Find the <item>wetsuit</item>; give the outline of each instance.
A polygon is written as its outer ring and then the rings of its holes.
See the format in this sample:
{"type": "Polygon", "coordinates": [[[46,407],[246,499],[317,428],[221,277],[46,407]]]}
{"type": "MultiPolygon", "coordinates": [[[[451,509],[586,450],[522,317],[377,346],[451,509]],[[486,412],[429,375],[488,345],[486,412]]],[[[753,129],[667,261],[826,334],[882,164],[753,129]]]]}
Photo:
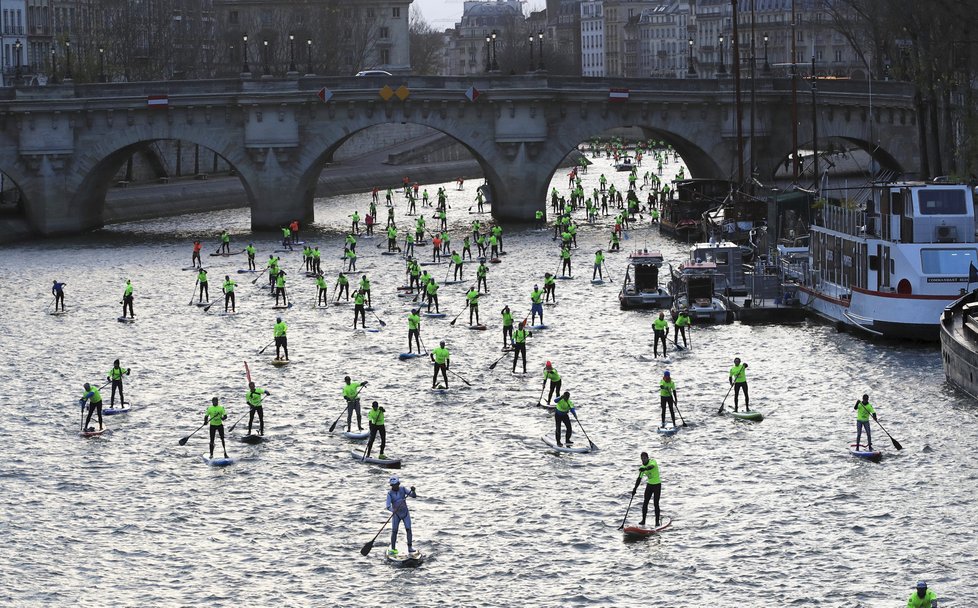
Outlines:
{"type": "Polygon", "coordinates": [[[57,312],[59,303],[63,312],[65,310],[64,305],[64,293],[63,289],[66,283],[61,283],[54,280],[52,287],[52,294],[55,296],[54,309],[57,312]]]}
{"type": "Polygon", "coordinates": [[[666,407],[668,406],[673,425],[676,426],[676,419],[674,406],[676,394],[675,385],[674,381],[663,378],[660,382],[660,396],[661,418],[661,426],[665,428],[666,414],[666,407]]]}
{"type": "Polygon", "coordinates": [[[734,411],[738,411],[738,401],[739,393],[743,390],[745,401],[745,410],[749,412],[749,401],[748,386],[745,373],[747,366],[745,362],[730,368],[729,377],[730,381],[733,385],[734,389],[734,402],[735,406],[734,411]]]}
{"type": "Polygon", "coordinates": [[[447,348],[439,347],[433,350],[430,356],[434,363],[434,370],[432,384],[432,388],[436,388],[438,375],[440,370],[444,381],[444,388],[448,388],[447,370],[450,364],[450,354],[447,348]]]}
{"type": "Polygon", "coordinates": [[[97,416],[100,430],[103,428],[102,407],[102,399],[99,389],[89,384],[90,389],[84,393],[81,400],[83,405],[85,399],[89,399],[89,407],[86,419],[82,429],[88,431],[93,412],[97,412],[97,416]]]}
{"type": "Polygon", "coordinates": [[[366,450],[365,457],[369,457],[371,452],[376,435],[380,436],[379,458],[385,459],[386,436],[385,417],[385,411],[383,407],[372,407],[368,414],[368,426],[370,433],[366,450]]]}
{"type": "Polygon", "coordinates": [[[317,302],[317,306],[328,306],[327,285],[324,277],[320,275],[316,277],[316,284],[318,289],[317,302]]]}
{"type": "Polygon", "coordinates": [[[507,348],[511,345],[513,334],[513,317],[511,313],[508,309],[504,309],[501,313],[503,321],[502,331],[503,333],[503,348],[507,348]]]}
{"type": "Polygon", "coordinates": [[[667,351],[666,350],[668,323],[664,318],[658,318],[653,322],[654,336],[654,356],[658,357],[658,346],[660,341],[662,342],[663,356],[666,356],[667,351]]]}
{"type": "Polygon", "coordinates": [[[347,432],[351,432],[353,414],[356,413],[358,429],[362,431],[362,422],[360,404],[360,400],[358,396],[360,390],[365,384],[365,382],[357,383],[352,382],[345,385],[342,391],[343,397],[346,401],[347,405],[347,432]]]}
{"type": "Polygon", "coordinates": [[[229,304],[233,312],[235,309],[235,294],[234,290],[237,283],[229,278],[223,283],[223,290],[225,297],[225,312],[227,312],[229,304]]]}
{"type": "Polygon", "coordinates": [[[415,342],[419,354],[421,352],[420,339],[420,329],[421,319],[420,315],[410,313],[408,316],[408,337],[409,353],[413,352],[412,347],[412,337],[414,337],[415,342]]]}
{"type": "Polygon", "coordinates": [[[562,382],[560,376],[553,367],[545,369],[545,381],[550,381],[550,388],[548,392],[547,403],[549,404],[552,398],[555,394],[559,397],[561,395],[560,391],[562,382]]]}
{"type": "Polygon", "coordinates": [[[691,324],[691,318],[685,313],[680,311],[674,323],[674,344],[678,346],[678,335],[681,334],[683,338],[683,346],[687,347],[686,327],[691,324]]]}
{"type": "Polygon", "coordinates": [[[107,373],[107,379],[111,381],[112,385],[112,388],[110,400],[110,407],[114,407],[114,400],[116,391],[118,390],[120,398],[120,402],[124,407],[125,403],[123,392],[123,387],[122,378],[123,374],[127,374],[131,371],[127,368],[124,372],[120,367],[114,367],[107,373]]]}
{"type": "Polygon", "coordinates": [[[283,321],[275,323],[274,328],[274,335],[276,350],[276,359],[280,359],[280,349],[284,350],[285,360],[289,360],[287,341],[287,324],[283,321]]]}
{"type": "Polygon", "coordinates": [[[263,409],[262,402],[265,395],[270,393],[261,388],[249,389],[246,397],[246,401],[250,408],[249,415],[248,429],[247,434],[251,434],[254,417],[257,414],[259,421],[259,435],[263,435],[264,424],[263,417],[263,409]]]}
{"type": "Polygon", "coordinates": [[[636,491],[643,477],[645,477],[647,482],[646,484],[642,509],[642,519],[639,525],[645,525],[647,516],[649,500],[653,499],[654,512],[655,518],[655,527],[660,526],[660,509],[659,504],[661,493],[660,470],[655,459],[649,458],[648,463],[639,468],[639,476],[632,494],[636,491]]]}
{"type": "Polygon", "coordinates": [[[123,312],[122,316],[125,317],[127,309],[128,309],[130,319],[134,317],[133,306],[133,288],[131,282],[127,281],[123,297],[123,312]]]}
{"type": "Polygon", "coordinates": [[[205,422],[209,422],[209,439],[210,457],[213,458],[215,442],[215,435],[219,434],[221,440],[225,458],[227,458],[223,421],[227,417],[226,412],[224,407],[219,405],[212,405],[207,408],[205,418],[205,422]]]}
{"type": "Polygon", "coordinates": [[[365,309],[364,305],[365,299],[362,291],[358,290],[354,296],[354,322],[353,326],[355,330],[357,326],[357,319],[361,318],[362,327],[365,328],[365,309]]]}
{"type": "Polygon", "coordinates": [[[481,294],[476,290],[470,290],[466,295],[467,302],[470,313],[470,318],[469,322],[472,326],[473,314],[475,318],[475,324],[479,324],[479,305],[478,301],[481,294]]]}
{"type": "Polygon", "coordinates": [[[393,513],[391,539],[391,549],[396,552],[396,542],[400,524],[403,522],[407,537],[408,549],[409,553],[413,551],[413,535],[412,535],[410,514],[406,502],[407,497],[417,498],[417,496],[414,490],[406,490],[402,487],[398,486],[396,490],[392,489],[388,492],[386,501],[387,509],[393,513]]]}
{"type": "Polygon", "coordinates": [[[202,270],[198,273],[197,279],[199,284],[199,302],[209,301],[208,275],[207,275],[206,271],[202,270]]]}
{"type": "Polygon", "coordinates": [[[563,445],[560,440],[560,433],[562,424],[566,426],[565,437],[565,444],[572,445],[571,437],[572,435],[572,429],[569,416],[569,412],[575,411],[574,405],[570,400],[560,397],[555,404],[555,425],[556,423],[555,436],[558,447],[563,445]]]}
{"type": "Polygon", "coordinates": [[[512,371],[515,372],[517,363],[522,355],[523,373],[526,373],[526,339],[528,335],[530,335],[528,331],[521,327],[516,330],[513,338],[514,354],[513,367],[512,371]]]}

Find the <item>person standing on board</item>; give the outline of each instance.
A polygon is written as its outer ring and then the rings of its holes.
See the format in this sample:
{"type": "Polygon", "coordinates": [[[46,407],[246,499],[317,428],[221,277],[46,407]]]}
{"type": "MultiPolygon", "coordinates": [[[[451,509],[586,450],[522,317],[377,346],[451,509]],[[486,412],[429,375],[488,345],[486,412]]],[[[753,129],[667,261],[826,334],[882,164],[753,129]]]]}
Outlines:
{"type": "Polygon", "coordinates": [[[256,270],[256,263],[255,259],[256,251],[255,247],[250,243],[245,249],[248,259],[248,270],[256,270]]]}
{"type": "Polygon", "coordinates": [[[129,310],[129,318],[134,318],[133,303],[133,287],[130,280],[127,278],[123,296],[123,312],[122,317],[126,317],[126,311],[129,310]]]}
{"type": "Polygon", "coordinates": [[[322,272],[318,272],[315,279],[318,290],[317,301],[317,307],[321,306],[328,307],[327,284],[322,272]]]}
{"type": "Polygon", "coordinates": [[[354,294],[354,321],[353,328],[357,329],[357,319],[360,318],[362,327],[364,330],[366,328],[365,323],[365,297],[363,289],[358,289],[354,294]]]}
{"type": "Polygon", "coordinates": [[[281,360],[280,354],[280,350],[284,350],[284,360],[289,361],[287,339],[287,324],[283,321],[282,317],[277,317],[273,330],[276,350],[276,360],[281,360]]]}
{"type": "Polygon", "coordinates": [[[522,355],[522,365],[523,373],[526,374],[526,338],[533,335],[526,330],[526,323],[525,319],[519,323],[519,325],[513,337],[513,342],[514,356],[512,372],[516,373],[517,364],[522,355]]]}
{"type": "Polygon", "coordinates": [[[540,318],[539,324],[544,325],[543,308],[542,299],[544,292],[539,289],[539,285],[535,284],[531,293],[531,325],[535,324],[537,314],[540,318]]]}
{"type": "Polygon", "coordinates": [[[349,376],[344,376],[344,386],[342,390],[342,394],[347,404],[347,432],[351,432],[352,426],[352,417],[355,411],[357,419],[358,430],[362,431],[362,423],[359,393],[361,389],[367,385],[367,381],[354,384],[349,376]]]}
{"type": "Polygon", "coordinates": [[[657,319],[653,322],[654,338],[654,357],[658,357],[658,346],[661,339],[662,345],[664,358],[667,354],[666,348],[667,342],[667,337],[668,323],[664,317],[664,313],[660,312],[657,319]]]}
{"type": "Polygon", "coordinates": [[[547,399],[547,404],[549,405],[553,396],[556,394],[559,398],[561,393],[560,392],[562,382],[561,377],[557,372],[550,361],[547,361],[545,367],[544,382],[550,381],[550,387],[547,399]]]}
{"type": "Polygon", "coordinates": [[[479,301],[480,293],[473,285],[466,294],[466,306],[469,308],[470,316],[469,326],[473,326],[473,315],[475,319],[475,325],[480,325],[479,314],[479,301]]]}
{"type": "Polygon", "coordinates": [[[642,509],[642,518],[639,525],[646,525],[649,500],[653,499],[654,514],[655,520],[655,527],[659,527],[660,523],[660,508],[659,504],[661,492],[660,471],[656,461],[650,457],[646,452],[642,452],[640,456],[643,465],[639,468],[639,474],[632,492],[632,496],[635,495],[643,477],[646,479],[646,484],[642,509]]]}
{"type": "Polygon", "coordinates": [[[83,407],[87,399],[89,403],[89,407],[87,416],[84,424],[82,428],[84,431],[88,431],[90,422],[94,412],[97,412],[100,431],[103,427],[102,408],[102,399],[99,389],[93,386],[89,383],[85,383],[83,386],[84,391],[80,403],[83,407]]]}
{"type": "Polygon", "coordinates": [[[215,435],[219,433],[224,454],[224,458],[228,458],[226,448],[223,421],[227,419],[227,415],[224,407],[219,405],[218,397],[212,397],[212,405],[207,408],[205,416],[205,424],[209,422],[209,450],[210,458],[213,459],[213,455],[215,444],[215,435]]]}
{"type": "Polygon", "coordinates": [[[258,434],[263,435],[264,424],[263,415],[263,400],[266,396],[270,396],[272,393],[260,388],[256,388],[255,382],[249,382],[249,389],[246,395],[246,402],[249,407],[249,418],[247,434],[251,435],[254,417],[257,414],[259,421],[259,429],[258,434]]]}
{"type": "Polygon", "coordinates": [[[286,272],[279,268],[275,281],[275,290],[276,306],[279,306],[280,296],[282,300],[282,305],[288,306],[288,299],[286,295],[286,272]]]}
{"type": "Polygon", "coordinates": [[[407,497],[418,498],[415,489],[412,485],[409,491],[402,488],[398,477],[391,477],[389,481],[390,489],[387,494],[386,507],[392,514],[391,548],[387,551],[391,555],[397,555],[396,543],[400,524],[403,522],[406,532],[409,554],[413,553],[413,539],[410,515],[406,501],[407,497]]]}
{"type": "Polygon", "coordinates": [[[671,379],[670,372],[666,369],[660,382],[661,428],[665,428],[666,416],[666,407],[668,406],[672,421],[673,427],[677,426],[674,406],[678,398],[675,386],[675,382],[671,379]]]}
{"type": "Polygon", "coordinates": [[[120,360],[116,359],[113,363],[113,367],[109,371],[107,375],[107,380],[111,381],[112,388],[110,400],[110,407],[114,407],[114,400],[116,391],[118,390],[120,398],[120,404],[124,407],[125,403],[123,392],[122,376],[131,374],[131,369],[129,368],[123,371],[120,365],[120,360]]]}
{"type": "Polygon", "coordinates": [[[603,280],[603,264],[605,257],[602,250],[597,250],[595,254],[594,262],[594,266],[592,276],[592,281],[600,277],[601,280],[603,280]]]}
{"type": "Polygon", "coordinates": [[[734,402],[735,406],[734,411],[738,411],[738,401],[739,393],[743,390],[745,401],[745,411],[749,411],[749,401],[748,386],[746,376],[747,363],[742,363],[740,358],[734,358],[734,365],[729,372],[729,382],[734,388],[734,402]]]}
{"type": "Polygon", "coordinates": [[[513,327],[513,317],[508,305],[501,310],[503,339],[503,349],[510,347],[512,341],[513,327]]]}
{"type": "Polygon", "coordinates": [[[221,245],[219,249],[219,253],[223,253],[230,254],[230,236],[227,230],[223,230],[220,237],[221,245]]]}
{"type": "Polygon", "coordinates": [[[569,391],[565,391],[557,400],[555,406],[555,420],[556,428],[555,435],[557,446],[563,446],[560,439],[561,424],[566,426],[564,443],[568,446],[574,445],[571,439],[572,433],[572,429],[568,413],[576,414],[576,409],[570,399],[570,395],[569,391]]]}
{"type": "Polygon", "coordinates": [[[445,346],[445,342],[441,341],[438,348],[433,349],[429,356],[434,363],[434,370],[432,384],[432,389],[437,388],[437,380],[439,371],[441,371],[444,382],[443,389],[448,389],[447,371],[450,365],[450,352],[445,346]]]}
{"type": "Polygon", "coordinates": [[[867,449],[872,452],[872,442],[869,421],[870,415],[875,422],[878,416],[873,406],[869,401],[869,394],[864,394],[861,400],[857,400],[854,409],[857,413],[857,434],[856,449],[859,450],[861,439],[861,432],[865,429],[867,440],[867,449]]]}
{"type": "Polygon", "coordinates": [[[225,312],[228,312],[228,306],[230,305],[232,313],[235,311],[235,295],[234,290],[237,284],[236,281],[232,280],[229,275],[226,275],[222,288],[225,298],[225,312]]]}
{"type": "Polygon", "coordinates": [[[61,311],[64,312],[64,287],[67,285],[54,279],[52,287],[52,295],[55,297],[54,308],[57,313],[59,302],[61,307],[61,311]]]}
{"type": "Polygon", "coordinates": [[[907,608],[937,608],[937,596],[933,591],[928,589],[926,581],[918,581],[915,590],[911,595],[907,603],[907,608]]]}
{"type": "Polygon", "coordinates": [[[419,355],[422,351],[420,343],[420,332],[421,318],[418,308],[413,308],[408,316],[408,337],[409,353],[413,353],[412,344],[412,337],[414,338],[414,342],[417,347],[419,355]]]}
{"type": "Polygon", "coordinates": [[[209,302],[208,274],[206,270],[201,268],[198,274],[197,279],[199,286],[199,302],[209,302]]]}
{"type": "Polygon", "coordinates": [[[364,458],[370,457],[371,452],[375,438],[379,434],[380,438],[379,459],[386,459],[385,452],[386,442],[385,409],[379,406],[378,401],[373,401],[371,408],[368,412],[368,426],[370,433],[364,458]]]}
{"type": "Polygon", "coordinates": [[[299,229],[300,227],[298,219],[294,219],[289,225],[289,228],[291,233],[293,244],[298,244],[299,240],[299,229]]]}
{"type": "Polygon", "coordinates": [[[686,332],[686,328],[691,325],[691,319],[688,313],[685,309],[681,309],[678,313],[676,320],[674,322],[674,345],[678,348],[678,337],[680,333],[683,338],[683,346],[684,348],[688,347],[686,332]]]}
{"type": "Polygon", "coordinates": [[[202,267],[201,255],[200,254],[202,247],[201,241],[195,240],[193,245],[192,260],[192,266],[199,268],[202,267]]]}

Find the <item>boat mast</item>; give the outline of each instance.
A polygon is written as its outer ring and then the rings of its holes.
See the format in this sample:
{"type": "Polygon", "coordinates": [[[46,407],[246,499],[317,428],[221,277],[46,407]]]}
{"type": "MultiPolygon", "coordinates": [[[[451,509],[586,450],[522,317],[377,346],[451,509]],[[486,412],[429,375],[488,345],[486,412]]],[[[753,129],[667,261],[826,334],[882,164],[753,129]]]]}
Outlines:
{"type": "Polygon", "coordinates": [[[738,0],[731,0],[733,12],[733,64],[735,91],[735,105],[738,160],[738,183],[739,187],[743,187],[744,183],[744,154],[742,126],[741,88],[740,77],[740,61],[739,40],[738,23],[739,19],[738,8],[738,0]]]}
{"type": "Polygon", "coordinates": [[[754,191],[755,157],[754,159],[755,143],[755,126],[756,104],[756,55],[755,32],[755,10],[756,0],[751,0],[751,20],[750,43],[750,57],[751,99],[749,140],[750,158],[749,169],[751,178],[749,191],[752,195],[754,191]]]}
{"type": "Polygon", "coordinates": [[[798,104],[797,95],[797,67],[796,60],[797,56],[796,41],[796,15],[795,0],[791,1],[791,58],[790,62],[791,76],[792,116],[792,156],[793,178],[797,184],[799,176],[799,168],[800,164],[798,156],[798,115],[797,108],[798,104]]]}
{"type": "Polygon", "coordinates": [[[812,108],[812,132],[813,164],[813,176],[815,181],[814,186],[817,195],[820,195],[821,185],[821,181],[819,173],[819,158],[817,120],[817,86],[816,63],[815,37],[816,33],[814,20],[812,26],[811,78],[812,108]]]}

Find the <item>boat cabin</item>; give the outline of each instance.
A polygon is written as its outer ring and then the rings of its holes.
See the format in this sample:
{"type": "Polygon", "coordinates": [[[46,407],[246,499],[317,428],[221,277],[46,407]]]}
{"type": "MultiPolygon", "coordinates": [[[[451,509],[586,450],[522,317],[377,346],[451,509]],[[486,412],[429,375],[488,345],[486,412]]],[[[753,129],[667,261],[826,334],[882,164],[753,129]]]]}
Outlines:
{"type": "Polygon", "coordinates": [[[645,250],[634,252],[628,257],[628,267],[619,297],[622,309],[635,307],[648,308],[668,308],[672,303],[673,297],[659,287],[659,272],[664,260],[661,252],[653,250],[645,250]]]}
{"type": "Polygon", "coordinates": [[[733,242],[725,242],[699,243],[691,246],[689,265],[694,265],[706,262],[715,263],[715,291],[720,292],[727,292],[731,295],[744,295],[747,289],[744,268],[744,250],[733,242]]]}

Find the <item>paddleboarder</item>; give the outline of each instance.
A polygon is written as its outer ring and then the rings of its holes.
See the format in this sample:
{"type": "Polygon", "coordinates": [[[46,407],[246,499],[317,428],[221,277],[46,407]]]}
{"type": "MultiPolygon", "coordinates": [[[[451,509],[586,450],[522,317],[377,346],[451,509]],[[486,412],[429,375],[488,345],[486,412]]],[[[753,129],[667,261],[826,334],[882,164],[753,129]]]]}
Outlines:
{"type": "Polygon", "coordinates": [[[224,407],[219,404],[218,396],[212,397],[212,404],[207,409],[205,415],[205,423],[209,423],[209,449],[210,458],[213,459],[213,455],[215,444],[215,435],[219,433],[224,454],[224,458],[228,458],[226,448],[223,421],[227,419],[227,414],[224,407]]]}
{"type": "Polygon", "coordinates": [[[366,274],[362,274],[359,284],[359,288],[363,293],[366,301],[366,305],[368,308],[372,308],[371,297],[371,283],[366,274]]]}
{"type": "Polygon", "coordinates": [[[234,290],[237,284],[234,280],[230,279],[230,275],[226,275],[222,288],[225,298],[225,312],[228,312],[228,306],[230,305],[232,312],[236,311],[235,306],[235,294],[234,290]]]}
{"type": "Polygon", "coordinates": [[[933,591],[928,589],[926,581],[918,581],[914,591],[909,598],[907,604],[907,608],[937,608],[937,596],[933,591]]]}
{"type": "Polygon", "coordinates": [[[501,312],[502,319],[503,345],[503,349],[510,347],[513,335],[513,317],[508,305],[505,305],[501,312]]]}
{"type": "Polygon", "coordinates": [[[286,294],[286,272],[279,268],[275,281],[275,290],[276,306],[279,306],[280,296],[284,305],[288,305],[288,300],[286,294]]]}
{"type": "Polygon", "coordinates": [[[397,555],[396,543],[400,524],[403,522],[406,532],[409,554],[413,553],[413,539],[410,515],[406,501],[407,497],[418,498],[413,485],[408,491],[400,486],[400,481],[398,477],[391,477],[389,481],[390,489],[387,494],[386,507],[392,514],[391,548],[387,551],[391,555],[397,555]]]}
{"type": "Polygon", "coordinates": [[[677,317],[674,322],[674,345],[678,347],[678,337],[681,333],[683,340],[683,348],[688,347],[686,332],[686,328],[691,325],[691,319],[685,308],[682,308],[678,313],[677,317]]]}
{"type": "Polygon", "coordinates": [[[480,262],[476,272],[477,278],[477,289],[485,293],[489,293],[487,285],[487,280],[488,268],[484,262],[480,262]]]}
{"type": "Polygon", "coordinates": [[[365,297],[363,289],[358,289],[354,294],[354,321],[353,328],[357,329],[357,319],[360,318],[362,327],[364,330],[366,328],[365,323],[365,297]]]}
{"type": "Polygon", "coordinates": [[[358,430],[362,431],[362,424],[359,394],[360,390],[367,385],[367,381],[354,384],[349,376],[344,376],[344,386],[342,390],[342,394],[347,404],[347,432],[351,432],[353,412],[355,412],[357,418],[358,430]]]}
{"type": "Polygon", "coordinates": [[[665,370],[660,381],[660,396],[661,418],[661,428],[665,428],[666,414],[666,407],[668,406],[674,428],[676,426],[675,405],[678,399],[674,381],[671,378],[669,370],[665,370]]]}
{"type": "Polygon", "coordinates": [[[208,275],[206,270],[201,268],[198,273],[197,279],[199,288],[199,302],[209,301],[208,275]]]}
{"type": "Polygon", "coordinates": [[[571,439],[572,433],[572,429],[568,413],[572,413],[576,415],[576,409],[570,399],[570,395],[569,391],[565,391],[557,400],[555,406],[555,425],[556,423],[555,437],[557,445],[562,447],[563,445],[560,440],[560,433],[562,424],[566,426],[565,437],[565,442],[568,447],[574,444],[571,439]]]}
{"type": "Polygon", "coordinates": [[[545,273],[544,282],[544,301],[556,303],[555,291],[556,281],[555,276],[550,273],[545,273]]]}
{"type": "Polygon", "coordinates": [[[282,317],[277,317],[273,330],[276,350],[276,360],[281,360],[280,350],[284,350],[284,360],[289,361],[287,341],[287,324],[283,321],[282,317]]]}
{"type": "Polygon", "coordinates": [[[640,456],[642,465],[639,469],[639,474],[632,492],[633,497],[636,493],[638,488],[644,476],[646,480],[646,485],[642,509],[642,518],[639,525],[646,525],[649,500],[653,499],[655,522],[655,527],[659,527],[660,523],[660,508],[659,504],[661,493],[660,470],[655,459],[650,458],[647,452],[642,452],[640,456]]]}
{"type": "Polygon", "coordinates": [[[85,383],[83,386],[84,391],[80,403],[83,407],[87,399],[89,403],[89,407],[86,419],[83,425],[83,430],[89,430],[89,424],[95,411],[98,415],[99,430],[103,429],[102,406],[102,400],[100,392],[98,388],[93,386],[89,383],[85,383]]]}
{"type": "Polygon", "coordinates": [[[433,389],[437,387],[437,380],[439,371],[441,371],[443,376],[444,384],[443,388],[448,389],[447,371],[450,365],[450,353],[445,346],[445,342],[441,341],[438,348],[436,348],[430,353],[430,357],[434,364],[434,370],[432,384],[433,389]]]}
{"type": "Polygon", "coordinates": [[[592,276],[592,281],[599,277],[603,281],[603,267],[602,267],[605,257],[601,249],[596,251],[594,261],[594,266],[592,276]]]}
{"type": "Polygon", "coordinates": [[[547,399],[547,404],[549,405],[553,396],[556,394],[559,399],[561,386],[561,377],[557,372],[550,361],[547,361],[545,367],[544,382],[550,381],[550,387],[547,399]]]}
{"type": "Polygon", "coordinates": [[[340,272],[335,287],[336,291],[335,300],[338,301],[341,295],[344,297],[344,301],[349,301],[349,280],[342,271],[340,272]]]}
{"type": "Polygon", "coordinates": [[[434,303],[436,313],[440,313],[439,308],[437,292],[439,288],[436,280],[430,280],[425,289],[427,297],[427,312],[431,313],[431,307],[434,303]]]}
{"type": "Polygon", "coordinates": [[[64,287],[67,285],[54,279],[52,287],[52,294],[55,298],[54,307],[56,313],[60,302],[61,310],[64,313],[64,287]]]}
{"type": "Polygon", "coordinates": [[[253,422],[256,412],[259,420],[259,435],[263,435],[264,424],[263,415],[263,399],[272,394],[268,391],[261,388],[256,388],[255,382],[249,382],[249,389],[246,395],[246,402],[249,407],[249,417],[247,435],[251,435],[253,422]]]}
{"type": "Polygon", "coordinates": [[[114,400],[116,391],[118,390],[120,398],[120,402],[124,407],[125,403],[123,392],[122,376],[131,374],[131,369],[127,368],[123,371],[120,365],[120,360],[116,359],[113,363],[113,367],[109,371],[107,375],[107,380],[112,382],[112,390],[110,400],[110,407],[114,407],[114,400]]]}
{"type": "Polygon", "coordinates": [[[466,304],[469,309],[470,317],[469,325],[473,326],[473,314],[475,319],[475,325],[480,325],[479,314],[479,301],[480,293],[473,285],[466,295],[466,304]]]}
{"type": "Polygon", "coordinates": [[[873,406],[869,401],[869,394],[864,394],[861,400],[857,400],[854,409],[857,413],[857,430],[856,447],[858,451],[860,446],[862,429],[865,429],[867,437],[867,443],[868,451],[873,451],[869,420],[870,416],[877,422],[877,414],[873,406]]]}
{"type": "Polygon", "coordinates": [[[541,326],[544,322],[542,299],[544,292],[539,289],[539,285],[535,284],[531,293],[531,325],[535,324],[536,318],[539,314],[541,326]]]}
{"type": "Polygon", "coordinates": [[[525,329],[526,325],[526,321],[524,320],[519,323],[519,325],[513,337],[514,358],[512,372],[515,374],[517,363],[522,355],[522,361],[523,373],[526,374],[526,338],[533,335],[525,329]]]}
{"type": "Polygon", "coordinates": [[[192,266],[199,268],[202,267],[201,255],[200,254],[202,248],[202,244],[199,240],[195,240],[193,244],[192,261],[192,266]]]}
{"type": "Polygon", "coordinates": [[[126,317],[126,311],[129,310],[129,318],[134,318],[133,303],[133,287],[130,280],[127,278],[123,296],[123,310],[122,317],[126,317]]]}
{"type": "Polygon", "coordinates": [[[653,322],[654,338],[654,357],[658,357],[658,347],[660,340],[662,341],[663,357],[665,357],[667,353],[666,349],[668,324],[664,317],[664,313],[660,312],[657,319],[653,322]]]}
{"type": "Polygon", "coordinates": [[[373,401],[371,409],[368,413],[368,426],[370,433],[366,449],[364,458],[369,458],[375,438],[379,434],[380,438],[379,459],[386,459],[385,452],[386,442],[385,409],[379,406],[378,401],[373,401]]]}
{"type": "Polygon", "coordinates": [[[247,254],[248,260],[248,270],[256,271],[256,263],[255,259],[256,253],[256,249],[253,245],[249,243],[245,250],[247,254]]]}
{"type": "Polygon", "coordinates": [[[221,245],[218,253],[225,253],[230,254],[230,236],[228,230],[223,230],[220,238],[221,242],[221,245]]]}
{"type": "Polygon", "coordinates": [[[407,318],[408,324],[408,337],[409,353],[413,353],[412,346],[412,337],[413,337],[419,354],[421,353],[420,336],[420,331],[421,319],[418,308],[413,308],[407,318]]]}
{"type": "Polygon", "coordinates": [[[328,306],[327,287],[326,281],[322,272],[319,272],[315,279],[318,290],[317,301],[317,306],[328,306]]]}
{"type": "Polygon", "coordinates": [[[740,358],[734,358],[734,366],[730,368],[728,380],[734,388],[734,402],[735,406],[734,411],[738,411],[738,401],[739,393],[743,390],[745,401],[745,411],[750,411],[749,406],[749,401],[748,386],[746,376],[747,363],[742,363],[740,358]]]}

